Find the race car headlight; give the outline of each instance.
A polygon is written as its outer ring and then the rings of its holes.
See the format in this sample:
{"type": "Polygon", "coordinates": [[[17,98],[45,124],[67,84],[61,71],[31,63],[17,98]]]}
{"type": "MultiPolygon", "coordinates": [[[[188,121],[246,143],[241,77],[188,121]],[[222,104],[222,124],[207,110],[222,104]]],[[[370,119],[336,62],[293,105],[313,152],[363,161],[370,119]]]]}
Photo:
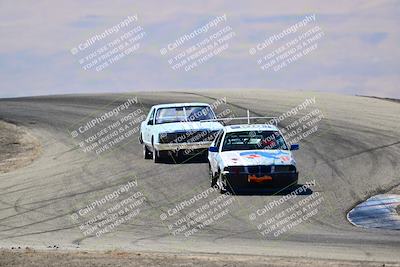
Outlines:
{"type": "Polygon", "coordinates": [[[274,172],[295,172],[297,171],[295,166],[293,165],[274,165],[276,166],[272,166],[273,173],[274,172]]]}

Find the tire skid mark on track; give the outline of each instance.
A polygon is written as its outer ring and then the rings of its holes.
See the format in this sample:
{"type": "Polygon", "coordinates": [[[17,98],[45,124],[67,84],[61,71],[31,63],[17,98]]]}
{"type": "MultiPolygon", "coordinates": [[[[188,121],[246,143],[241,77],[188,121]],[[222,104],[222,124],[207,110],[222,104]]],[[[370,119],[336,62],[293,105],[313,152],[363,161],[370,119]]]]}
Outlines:
{"type": "Polygon", "coordinates": [[[361,155],[366,153],[373,152],[377,150],[389,148],[392,146],[400,145],[400,141],[398,141],[396,142],[384,145],[374,147],[365,149],[358,152],[352,153],[343,157],[337,158],[330,161],[334,162],[350,158],[361,155]]]}
{"type": "MultiPolygon", "coordinates": [[[[39,221],[35,221],[30,223],[27,223],[23,225],[18,226],[14,226],[8,229],[4,229],[0,231],[0,233],[3,233],[15,230],[22,229],[23,229],[30,226],[41,224],[47,222],[48,222],[65,217],[68,213],[66,214],[61,214],[56,216],[43,219],[39,221]]],[[[77,225],[71,225],[71,228],[79,226],[77,225]]],[[[13,237],[17,237],[15,236],[8,236],[7,238],[13,237]]],[[[0,237],[0,241],[1,240],[5,238],[0,237]]]]}
{"type": "Polygon", "coordinates": [[[61,231],[70,230],[76,227],[77,226],[65,226],[67,227],[62,227],[48,230],[44,231],[40,231],[32,232],[21,234],[9,235],[5,237],[0,237],[0,240],[4,240],[16,238],[30,236],[44,234],[48,233],[52,233],[61,231]]]}
{"type": "MultiPolygon", "coordinates": [[[[82,192],[61,196],[45,200],[37,201],[29,203],[32,204],[36,204],[46,202],[50,203],[34,208],[22,208],[26,210],[13,215],[11,215],[6,217],[0,218],[0,222],[12,218],[24,215],[30,212],[35,212],[40,213],[47,216],[49,215],[54,217],[48,218],[20,226],[15,227],[15,226],[9,229],[4,230],[3,228],[0,232],[8,231],[38,224],[56,219],[67,216],[71,214],[71,212],[67,212],[62,214],[55,215],[37,211],[39,210],[52,205],[56,203],[55,201],[63,201],[66,199],[73,197],[77,195],[82,195],[95,192],[104,190],[112,187],[116,187],[125,184],[124,180],[123,182],[104,188],[99,188],[82,192]]],[[[12,204],[4,201],[0,201],[2,203],[12,206],[12,204]]]]}
{"type": "MultiPolygon", "coordinates": [[[[311,147],[310,146],[310,151],[311,151],[321,159],[323,161],[320,163],[316,165],[318,166],[323,165],[327,165],[332,171],[332,178],[337,177],[339,177],[342,182],[349,188],[350,192],[351,193],[355,196],[358,197],[358,194],[352,189],[350,181],[347,179],[346,175],[342,172],[340,168],[335,165],[337,164],[332,163],[329,158],[326,157],[325,154],[321,153],[316,149],[314,149],[311,147]]],[[[361,199],[361,197],[357,198],[360,199],[361,199]]]]}
{"type": "MultiPolygon", "coordinates": [[[[54,197],[47,199],[35,201],[28,203],[23,204],[25,205],[29,205],[43,203],[59,200],[63,200],[79,195],[84,195],[89,193],[93,193],[98,191],[102,191],[107,189],[120,186],[124,184],[125,184],[125,180],[124,180],[119,183],[115,183],[110,185],[99,187],[95,187],[94,189],[83,191],[67,194],[60,196],[54,197]]],[[[2,219],[4,218],[0,218],[0,222],[2,219]]]]}
{"type": "MultiPolygon", "coordinates": [[[[2,192],[1,195],[3,197],[9,194],[13,194],[18,193],[25,191],[33,191],[37,189],[35,188],[39,188],[43,186],[44,185],[30,185],[32,186],[25,187],[15,190],[6,192],[2,192]]],[[[26,193],[28,192],[23,192],[26,193]]],[[[2,210],[1,208],[0,211],[2,210]]]]}

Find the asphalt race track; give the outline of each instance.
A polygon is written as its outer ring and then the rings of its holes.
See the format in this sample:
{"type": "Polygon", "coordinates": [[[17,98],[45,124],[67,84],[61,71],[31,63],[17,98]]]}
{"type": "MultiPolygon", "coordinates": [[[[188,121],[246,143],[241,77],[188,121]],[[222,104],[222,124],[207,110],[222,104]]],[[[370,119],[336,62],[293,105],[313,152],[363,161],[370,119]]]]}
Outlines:
{"type": "MultiPolygon", "coordinates": [[[[235,91],[213,91],[81,95],[49,96],[0,100],[0,118],[20,125],[41,140],[42,146],[41,156],[28,166],[0,176],[0,247],[25,246],[44,248],[56,246],[65,249],[105,250],[112,249],[126,249],[140,251],[205,252],[311,257],[320,258],[389,261],[400,261],[400,231],[356,228],[346,220],[346,213],[358,203],[375,194],[388,192],[400,185],[400,105],[393,102],[370,98],[308,92],[293,92],[286,94],[281,92],[249,90],[235,91]],[[90,116],[109,110],[131,97],[137,97],[142,110],[147,113],[151,105],[161,103],[198,101],[211,103],[224,96],[229,104],[217,107],[220,112],[227,108],[239,117],[245,115],[248,108],[255,116],[277,116],[315,96],[316,102],[313,108],[318,108],[325,116],[319,123],[317,131],[299,142],[301,147],[295,154],[300,173],[299,184],[316,181],[308,193],[286,201],[274,209],[274,214],[289,208],[300,200],[316,194],[323,198],[316,214],[277,237],[271,234],[263,236],[257,228],[262,218],[252,221],[248,216],[272,201],[282,198],[284,193],[259,193],[234,196],[234,200],[225,216],[188,237],[180,234],[174,236],[168,228],[168,223],[159,217],[180,202],[204,191],[210,187],[207,163],[196,159],[175,163],[171,162],[155,164],[150,160],[144,160],[137,133],[121,145],[97,156],[94,152],[83,152],[69,133],[81,121],[87,121],[90,116]],[[71,217],[78,210],[134,179],[137,179],[137,188],[146,198],[139,214],[130,221],[99,237],[83,235],[78,222],[71,217]]],[[[305,109],[299,114],[282,122],[281,127],[287,125],[291,120],[307,113],[305,109]]],[[[173,222],[185,215],[185,209],[166,221],[173,222]]],[[[204,205],[204,199],[194,203],[189,210],[204,205]]],[[[218,198],[219,192],[212,192],[209,198],[218,198]]],[[[118,119],[122,114],[107,121],[118,119]]]]}

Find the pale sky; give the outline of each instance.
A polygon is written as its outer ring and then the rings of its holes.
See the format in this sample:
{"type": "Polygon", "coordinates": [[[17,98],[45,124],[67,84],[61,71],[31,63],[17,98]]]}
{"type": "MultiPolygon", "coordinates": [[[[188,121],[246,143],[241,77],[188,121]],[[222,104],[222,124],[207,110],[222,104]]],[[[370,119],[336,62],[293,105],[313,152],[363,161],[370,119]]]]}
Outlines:
{"type": "MultiPolygon", "coordinates": [[[[183,90],[207,88],[259,88],[289,90],[319,91],[400,98],[400,31],[400,2],[379,0],[299,1],[151,1],[12,1],[0,0],[0,97],[79,93],[143,91],[150,90],[183,90]],[[189,72],[172,69],[168,62],[169,54],[163,57],[159,51],[178,38],[200,27],[216,17],[226,14],[227,19],[221,27],[229,26],[235,34],[226,50],[189,72]],[[138,50],[99,72],[94,69],[84,71],[78,62],[83,52],[73,56],[70,50],[95,35],[101,33],[130,16],[139,17],[132,25],[141,26],[145,33],[138,50]],[[273,35],[279,33],[313,13],[317,18],[311,26],[319,26],[325,34],[318,41],[318,48],[277,72],[261,70],[257,63],[258,56],[274,51],[273,47],[265,49],[256,55],[250,55],[249,50],[273,35]]],[[[191,40],[193,44],[208,36],[211,31],[191,40]]],[[[282,45],[298,35],[293,34],[284,38],[282,45]]],[[[122,34],[112,33],[107,42],[122,34]]]]}

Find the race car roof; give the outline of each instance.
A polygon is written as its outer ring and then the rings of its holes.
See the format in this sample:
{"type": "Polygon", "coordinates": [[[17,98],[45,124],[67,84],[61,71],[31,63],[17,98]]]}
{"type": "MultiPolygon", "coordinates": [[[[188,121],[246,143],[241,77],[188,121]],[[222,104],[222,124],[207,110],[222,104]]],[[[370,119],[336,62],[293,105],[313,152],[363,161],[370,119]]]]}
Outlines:
{"type": "Polygon", "coordinates": [[[160,104],[153,106],[156,108],[161,108],[176,107],[193,106],[211,106],[207,103],[193,102],[189,103],[174,103],[164,104],[160,104]]]}
{"type": "Polygon", "coordinates": [[[225,126],[225,127],[226,132],[230,132],[249,131],[261,130],[268,131],[278,131],[278,129],[275,125],[265,124],[239,124],[237,125],[233,125],[225,126]]]}

